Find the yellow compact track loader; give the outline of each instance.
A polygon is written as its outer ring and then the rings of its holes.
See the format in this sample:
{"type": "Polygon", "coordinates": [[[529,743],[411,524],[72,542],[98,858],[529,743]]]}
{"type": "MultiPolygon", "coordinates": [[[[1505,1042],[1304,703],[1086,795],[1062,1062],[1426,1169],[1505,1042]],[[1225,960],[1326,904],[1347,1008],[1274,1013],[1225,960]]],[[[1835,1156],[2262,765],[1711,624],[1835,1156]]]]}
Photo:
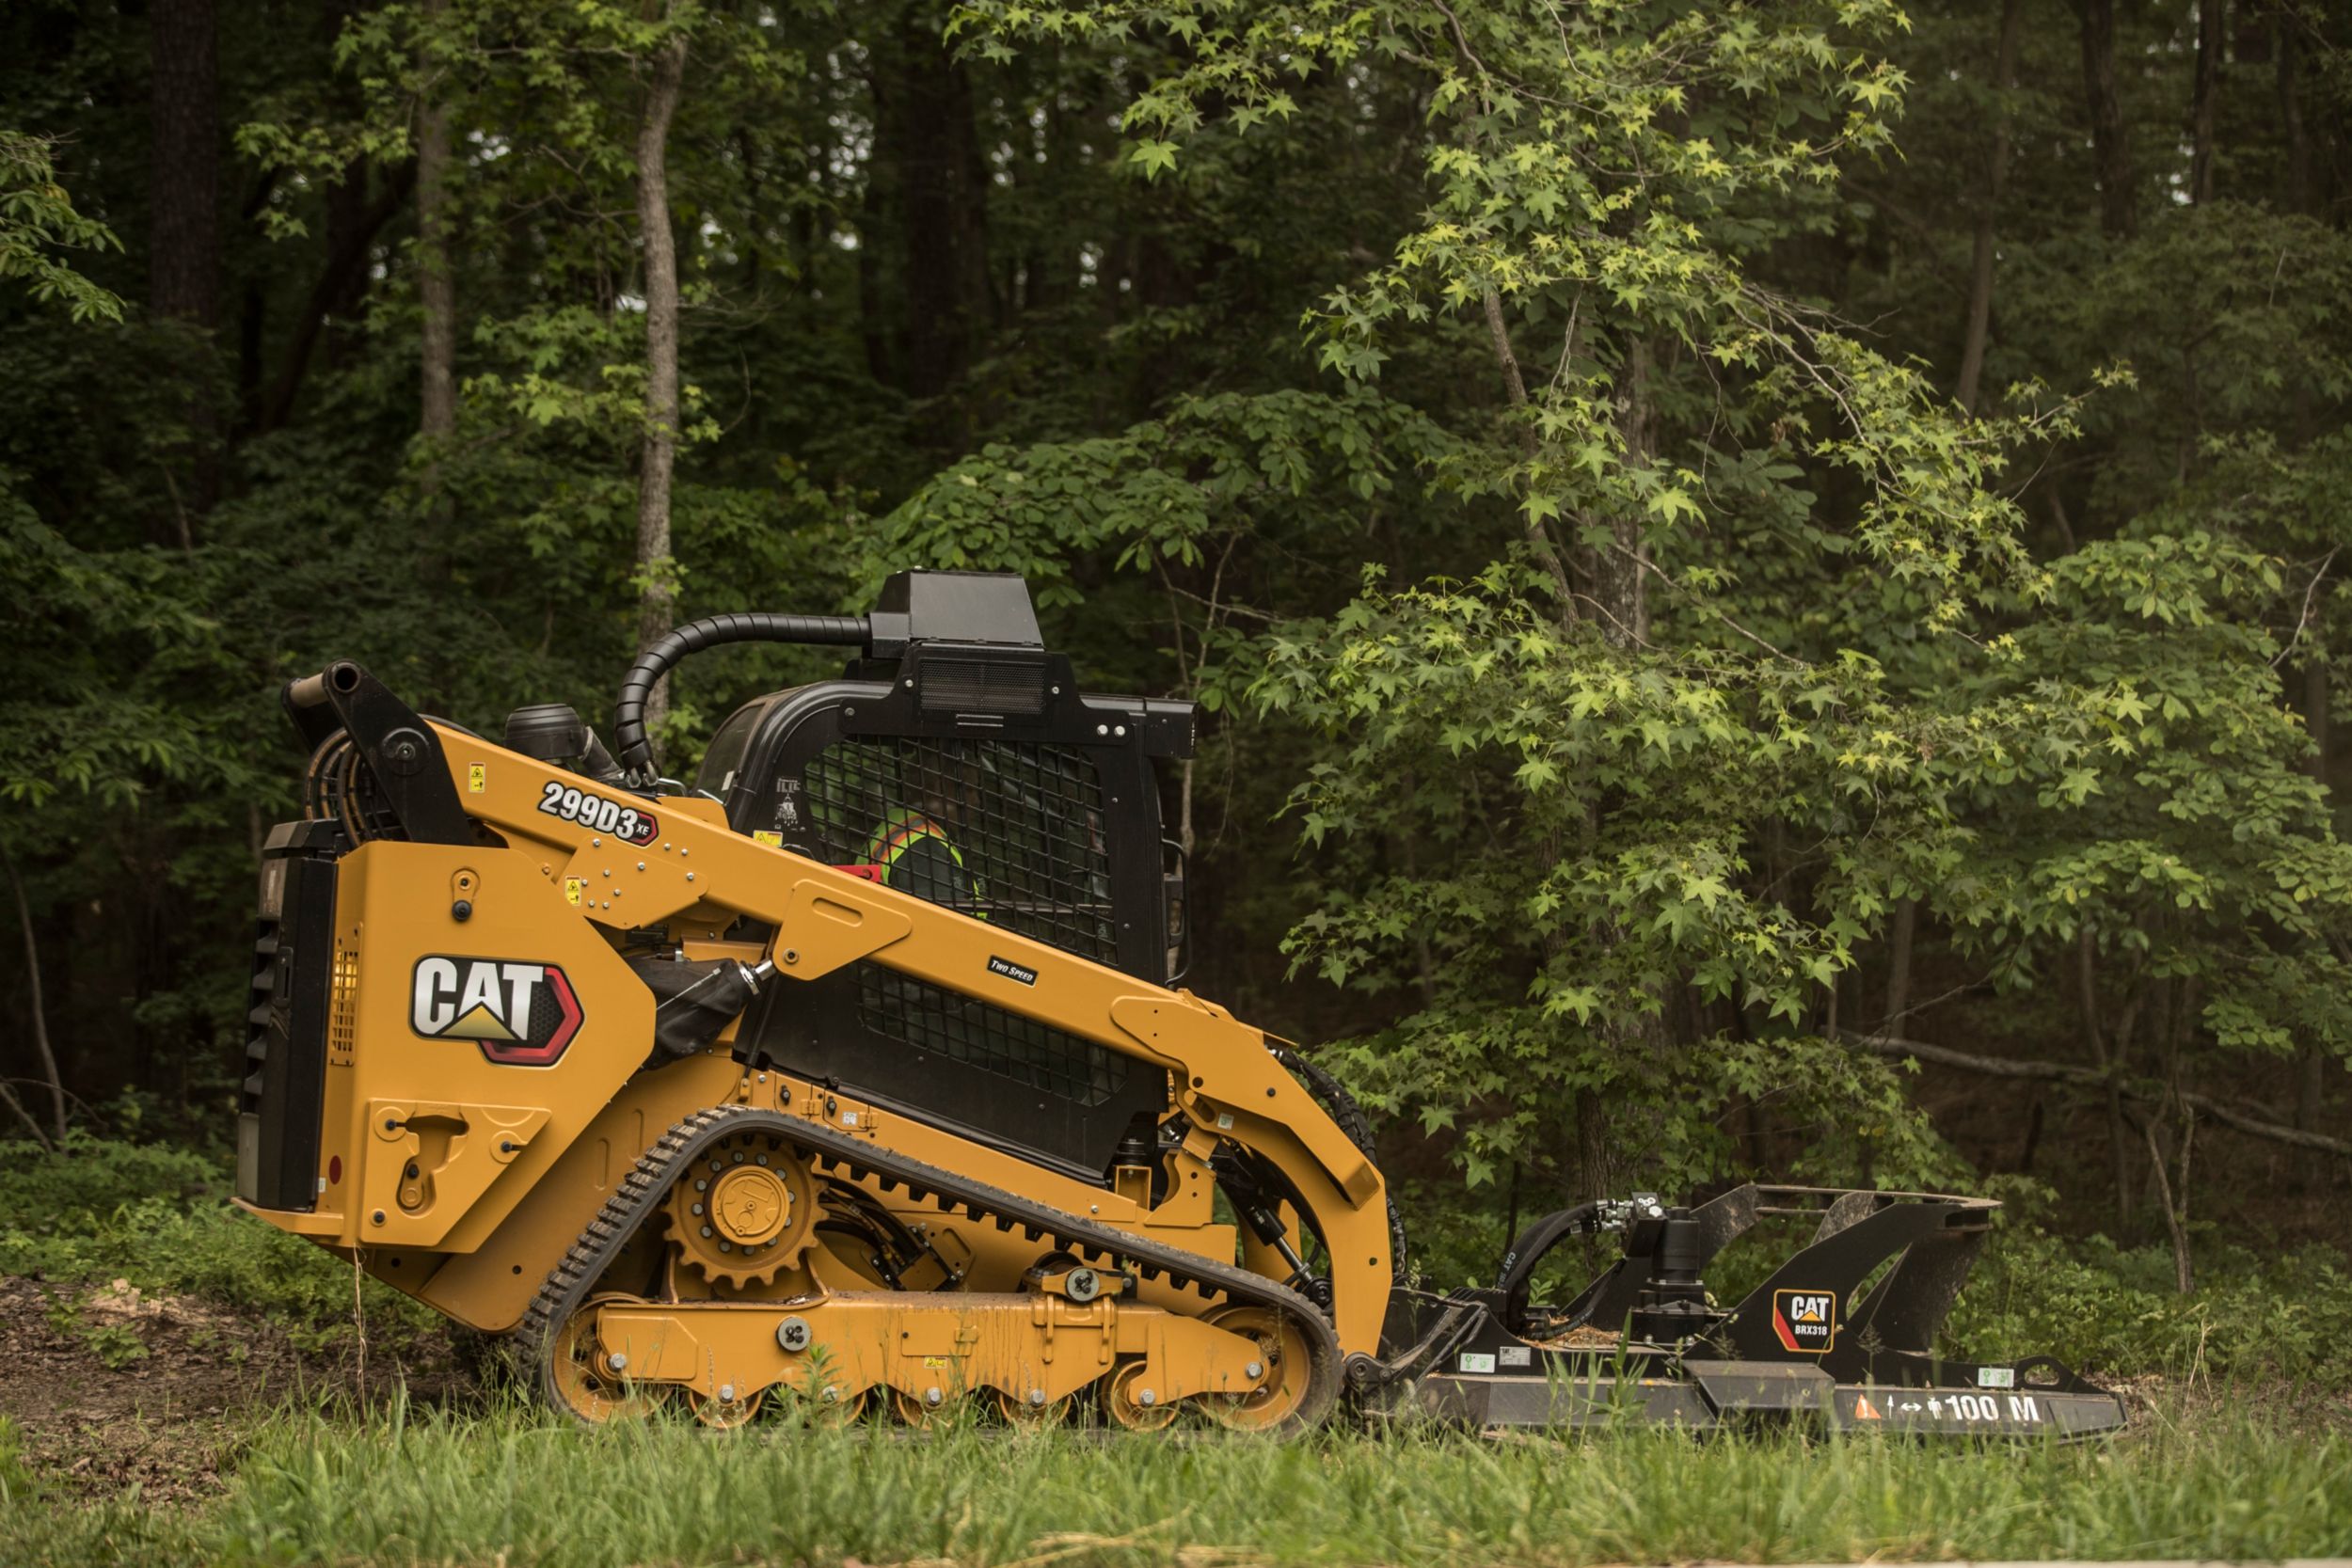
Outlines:
{"type": "Polygon", "coordinates": [[[351,661],[290,684],[283,703],[310,751],[303,815],[267,836],[238,1147],[239,1202],[462,1323],[499,1335],[547,1402],[594,1422],[675,1407],[728,1428],[785,1398],[843,1420],[878,1406],[916,1426],[970,1404],[1014,1425],[1082,1418],[1149,1431],[1198,1417],[1240,1429],[1302,1432],[1346,1411],[1499,1427],[1645,1418],[1700,1429],[1772,1414],[1891,1431],[2086,1435],[2121,1425],[2121,1404],[2048,1359],[1982,1366],[1937,1358],[1931,1343],[1995,1208],[1966,1197],[1746,1185],[1689,1209],[1645,1195],[1550,1213],[1518,1239],[1491,1289],[1440,1295],[1403,1286],[1405,1243],[1362,1116],[1328,1076],[1218,1006],[1173,986],[1184,967],[1182,860],[1163,839],[1155,763],[1192,746],[1189,705],[1091,694],[1041,641],[1025,586],[1009,576],[906,573],[865,617],[731,614],[687,625],[628,672],[613,721],[616,759],[568,706],[519,708],[496,742],[415,710],[351,661]],[[689,652],[746,640],[844,647],[843,676],[753,700],[719,727],[693,784],[658,777],[643,718],[654,684],[689,652]],[[1720,1248],[1760,1222],[1809,1226],[1806,1243],[1735,1306],[1716,1305],[1701,1275],[1720,1248]],[[1610,1231],[1623,1255],[1565,1306],[1531,1301],[1534,1273],[1561,1241],[1610,1231]]]}

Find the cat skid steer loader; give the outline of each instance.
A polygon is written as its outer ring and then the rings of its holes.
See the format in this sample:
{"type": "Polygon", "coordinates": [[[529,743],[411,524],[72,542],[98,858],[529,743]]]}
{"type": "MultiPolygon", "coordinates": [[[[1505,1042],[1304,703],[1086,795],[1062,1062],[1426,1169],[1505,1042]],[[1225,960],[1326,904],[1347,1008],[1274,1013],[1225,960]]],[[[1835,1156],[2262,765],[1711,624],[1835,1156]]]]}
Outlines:
{"type": "Polygon", "coordinates": [[[613,721],[617,759],[568,706],[519,708],[497,742],[417,711],[355,662],[291,683],[283,704],[310,751],[303,815],[267,836],[238,1147],[239,1202],[468,1325],[499,1334],[546,1402],[588,1422],[634,1418],[674,1405],[723,1428],[787,1402],[822,1417],[932,1423],[965,1406],[1015,1425],[1082,1419],[1149,1431],[1190,1420],[1279,1433],[1410,1413],[1486,1429],[1642,1419],[1704,1429],[1771,1416],[1896,1432],[2083,1436],[2121,1426],[2121,1403],[2047,1358],[1983,1366],[1938,1357],[1933,1338],[1996,1208],[1965,1196],[1746,1185],[1689,1208],[1645,1194],[1547,1215],[1516,1242],[1492,1288],[1438,1294],[1406,1285],[1405,1243],[1363,1117],[1337,1084],[1294,1051],[1183,989],[1183,859],[1163,840],[1155,764],[1192,746],[1189,705],[1091,694],[1041,641],[1025,585],[1009,576],[903,573],[865,617],[733,614],[690,624],[657,643],[627,673],[613,721]],[[755,699],[720,726],[692,785],[658,777],[643,717],[654,683],[691,651],[747,640],[844,647],[843,676],[755,699]],[[1804,1245],[1733,1306],[1715,1303],[1703,1274],[1728,1242],[1772,1221],[1809,1227],[1804,1245]],[[1622,1255],[1565,1305],[1534,1300],[1536,1270],[1562,1242],[1614,1234],[1622,1255]]]}

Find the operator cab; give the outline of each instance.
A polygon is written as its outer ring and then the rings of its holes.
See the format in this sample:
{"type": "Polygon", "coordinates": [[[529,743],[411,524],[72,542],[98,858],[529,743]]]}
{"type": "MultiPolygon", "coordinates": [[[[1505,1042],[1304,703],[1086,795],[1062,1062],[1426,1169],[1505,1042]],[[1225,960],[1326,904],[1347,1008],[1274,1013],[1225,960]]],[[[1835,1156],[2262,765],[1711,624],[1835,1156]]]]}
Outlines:
{"type": "MultiPolygon", "coordinates": [[[[1195,717],[1189,703],[1082,693],[1068,657],[1045,650],[1025,582],[1009,575],[905,571],[890,578],[843,676],[759,697],[740,706],[717,730],[696,780],[739,832],[940,904],[977,920],[1160,985],[1177,976],[1183,888],[1163,838],[1155,759],[1190,754],[1195,717]]],[[[1164,1074],[1142,1061],[962,993],[918,982],[869,960],[804,986],[771,989],[744,1016],[738,1053],[860,1092],[1098,1180],[1138,1115],[1148,1123],[1165,1102],[1164,1074]]]]}

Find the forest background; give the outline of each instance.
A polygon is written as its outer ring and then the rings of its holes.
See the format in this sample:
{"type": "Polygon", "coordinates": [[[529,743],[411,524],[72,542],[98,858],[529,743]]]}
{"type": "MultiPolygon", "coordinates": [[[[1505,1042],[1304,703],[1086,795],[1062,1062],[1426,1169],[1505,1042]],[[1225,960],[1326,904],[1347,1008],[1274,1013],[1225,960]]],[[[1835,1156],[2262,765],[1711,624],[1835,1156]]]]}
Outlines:
{"type": "MultiPolygon", "coordinates": [[[[421,707],[491,732],[518,703],[567,700],[600,724],[628,657],[675,621],[730,609],[857,610],[898,566],[1018,569],[1090,685],[1200,703],[1205,738],[1167,799],[1190,861],[1195,989],[1309,1048],[1377,1110],[1425,1271],[1453,1286],[1487,1265],[1512,1224],[1569,1196],[1770,1178],[1996,1191],[2013,1199],[2011,1285],[2095,1361],[2094,1318],[2216,1361],[2257,1322],[2324,1360],[2352,1324],[2352,855],[2340,837],[2351,654],[2352,20],[2321,0],[1796,0],[1741,5],[1529,0],[1114,0],[1109,5],[18,0],[0,14],[0,858],[16,949],[0,972],[0,1134],[93,1205],[128,1141],[219,1151],[232,1124],[257,847],[295,804],[302,758],[276,704],[286,679],[353,656],[421,707]]],[[[665,770],[681,774],[736,702],[825,671],[813,656],[743,648],[688,665],[658,717],[665,770]]]]}

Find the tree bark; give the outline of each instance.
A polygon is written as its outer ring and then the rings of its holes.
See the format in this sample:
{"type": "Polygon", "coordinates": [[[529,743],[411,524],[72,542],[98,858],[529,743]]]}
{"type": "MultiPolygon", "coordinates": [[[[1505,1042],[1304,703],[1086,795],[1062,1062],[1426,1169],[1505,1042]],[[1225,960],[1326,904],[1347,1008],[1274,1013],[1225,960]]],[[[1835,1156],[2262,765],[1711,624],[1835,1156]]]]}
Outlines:
{"type": "Polygon", "coordinates": [[[2194,1126],[2193,1118],[2185,1124],[2183,1147],[2183,1183],[2177,1205],[2174,1191],[2167,1171],[2167,1159],[2157,1138],[2154,1119],[2142,1121],[2142,1132],[2149,1156],[2157,1200],[2161,1205],[2175,1262],[2177,1293],[2186,1295],[2194,1292],[2193,1270],[2185,1227],[2188,1160],[2194,1126]]]}
{"type": "Polygon", "coordinates": [[[215,24],[213,0],[151,0],[152,147],[151,160],[150,307],[154,316],[183,321],[208,331],[217,325],[220,243],[218,214],[219,165],[215,24]]]}
{"type": "MultiPolygon", "coordinates": [[[[646,308],[646,388],[635,564],[640,581],[638,644],[640,653],[670,631],[674,621],[675,593],[672,562],[672,481],[680,423],[678,354],[680,299],[667,186],[666,148],[670,127],[680,97],[689,40],[679,33],[655,55],[637,142],[637,196],[644,257],[644,291],[646,308]]],[[[667,676],[648,695],[644,717],[648,734],[658,737],[667,714],[667,676]]]]}
{"type": "Polygon", "coordinates": [[[2096,945],[2093,932],[2086,925],[2077,935],[2077,988],[2084,1033],[2106,1087],[2106,1114],[2120,1230],[2130,1229],[2133,1209],[2122,1089],[2120,1051],[2111,1058],[2101,1026],[2096,990],[2096,945]]]}
{"type": "Polygon", "coordinates": [[[2311,141],[2304,113],[2300,76],[2303,44],[2298,15],[2292,3],[2280,6],[2274,17],[2276,97],[2284,142],[2284,199],[2287,212],[2300,214],[2311,212],[2313,202],[2311,141]]]}
{"type": "Polygon", "coordinates": [[[2100,191],[2103,231],[2111,238],[2125,238],[2136,232],[2136,214],[2130,150],[2117,89],[2115,59],[2115,0],[2079,0],[2080,41],[2086,100],[2090,119],[2096,172],[2100,191]]]}
{"type": "Polygon", "coordinates": [[[32,1037],[53,1101],[53,1124],[56,1140],[63,1141],[67,1132],[67,1098],[57,1059],[48,1031],[35,925],[24,890],[11,858],[0,847],[0,873],[4,873],[9,885],[20,924],[26,964],[32,1037]]]}
{"type": "Polygon", "coordinates": [[[1909,1010],[1912,983],[1913,956],[1915,943],[1918,907],[1916,898],[1905,898],[1896,905],[1889,936],[1889,966],[1884,1019],[1880,1027],[1883,1031],[1898,1027],[1909,1010]]]}
{"type": "MultiPolygon", "coordinates": [[[[329,221],[327,256],[297,323],[282,366],[262,405],[254,427],[257,435],[279,428],[290,419],[320,339],[333,326],[355,316],[365,296],[370,249],[376,236],[408,197],[415,181],[415,166],[404,165],[394,171],[375,201],[329,221]]],[[[453,429],[453,384],[448,360],[453,334],[446,319],[438,323],[442,341],[434,342],[435,305],[426,303],[425,361],[440,356],[440,381],[445,399],[436,415],[429,390],[420,434],[424,434],[427,420],[438,418],[437,436],[447,436],[453,429]]],[[[363,176],[357,167],[345,180],[355,185],[363,176]]],[[[453,302],[444,297],[437,309],[453,310],[453,302]]],[[[444,273],[439,292],[448,295],[448,278],[444,273]]],[[[428,368],[424,381],[429,389],[435,378],[428,368]]],[[[426,293],[421,262],[421,293],[426,293]]],[[[337,357],[330,340],[329,363],[337,357]]]]}
{"type": "Polygon", "coordinates": [[[2212,200],[2217,104],[2220,87],[2220,71],[2226,42],[2227,0],[2199,0],[2198,47],[2192,87],[2192,135],[2191,199],[2200,206],[2212,200]]]}
{"type": "MultiPolygon", "coordinates": [[[[985,169],[977,143],[974,99],[968,66],[946,48],[925,8],[909,5],[899,12],[896,37],[873,72],[874,148],[868,177],[891,181],[900,240],[902,293],[898,366],[902,388],[914,399],[938,398],[960,382],[970,362],[973,333],[985,290],[980,238],[985,220],[985,187],[973,189],[975,168],[985,169]]],[[[932,433],[950,445],[960,438],[952,425],[935,421],[932,433]]]]}
{"type": "Polygon", "coordinates": [[[2022,13],[2022,0],[2003,0],[1997,40],[1994,83],[2002,100],[1994,114],[1983,193],[1973,237],[1968,313],[1956,400],[1972,414],[1977,411],[1980,378],[1989,337],[1995,258],[1995,223],[2010,152],[2008,96],[2014,87],[2022,13]]]}
{"type": "MultiPolygon", "coordinates": [[[[1612,645],[1622,648],[1645,646],[1648,642],[1647,562],[1650,554],[1640,512],[1621,510],[1609,519],[1611,541],[1595,554],[1591,585],[1603,636],[1612,645]]],[[[1616,387],[1619,432],[1623,442],[1623,461],[1629,469],[1648,467],[1655,448],[1655,409],[1651,383],[1653,355],[1647,339],[1629,332],[1616,387]]]]}
{"type": "MultiPolygon", "coordinates": [[[[1512,343],[1499,294],[1491,286],[1484,292],[1483,309],[1512,415],[1524,420],[1529,400],[1522,372],[1512,343]]],[[[1558,598],[1558,617],[1564,627],[1574,626],[1578,618],[1573,587],[1561,553],[1541,518],[1531,513],[1523,513],[1523,530],[1528,545],[1551,579],[1558,598]]],[[[1521,448],[1532,458],[1539,443],[1534,425],[1522,424],[1521,448]]]]}
{"type": "MultiPolygon", "coordinates": [[[[421,320],[420,360],[420,437],[428,456],[422,483],[429,495],[438,492],[438,452],[454,435],[456,309],[449,232],[449,182],[453,158],[448,93],[428,64],[420,109],[415,177],[418,230],[419,296],[421,320]]],[[[428,33],[440,23],[446,0],[423,0],[421,15],[428,33]]]]}
{"type": "MultiPolygon", "coordinates": [[[[2324,789],[2330,788],[2329,754],[2331,740],[2331,683],[2326,645],[2317,639],[2315,626],[2304,667],[2304,710],[2313,750],[2306,764],[2308,773],[2324,789]]],[[[2299,1130],[2315,1132],[2324,1117],[2328,1053],[2319,1041],[2306,1041],[2297,1063],[2294,1124],[2299,1130]]],[[[2328,1170],[2324,1157],[2307,1153],[2297,1158],[2297,1172],[2307,1186],[2315,1189],[2325,1184],[2328,1170]]]]}
{"type": "MultiPolygon", "coordinates": [[[[216,34],[214,0],[153,0],[150,6],[151,148],[149,170],[150,214],[149,304],[153,320],[183,324],[207,341],[218,326],[221,242],[218,207],[220,172],[216,34]]],[[[159,530],[159,542],[192,545],[189,513],[204,513],[217,497],[219,483],[218,443],[222,420],[207,354],[193,359],[185,410],[188,433],[184,489],[167,465],[165,475],[172,504],[159,530]]]]}

